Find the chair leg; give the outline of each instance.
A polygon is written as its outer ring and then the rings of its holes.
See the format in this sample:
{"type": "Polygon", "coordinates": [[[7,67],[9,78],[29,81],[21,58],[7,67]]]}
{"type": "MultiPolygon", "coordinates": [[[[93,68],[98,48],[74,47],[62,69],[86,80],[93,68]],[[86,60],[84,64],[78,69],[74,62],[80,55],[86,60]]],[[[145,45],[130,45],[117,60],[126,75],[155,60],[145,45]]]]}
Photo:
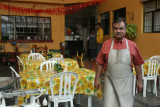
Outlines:
{"type": "Polygon", "coordinates": [[[70,103],[71,107],[75,107],[73,105],[73,99],[69,101],[71,102],[70,103]]]}
{"type": "Polygon", "coordinates": [[[15,99],[15,105],[18,105],[18,96],[16,96],[15,99]]]}
{"type": "Polygon", "coordinates": [[[153,90],[156,95],[157,98],[157,89],[156,84],[157,82],[155,78],[154,83],[154,90],[153,90]]]}
{"type": "Polygon", "coordinates": [[[65,102],[65,107],[68,107],[68,102],[65,102]]]}
{"type": "Polygon", "coordinates": [[[144,79],[143,84],[144,82],[143,87],[143,97],[146,97],[146,90],[147,84],[147,80],[144,79]]]}
{"type": "Polygon", "coordinates": [[[48,98],[48,107],[51,107],[51,102],[48,98]]]}
{"type": "Polygon", "coordinates": [[[35,97],[35,95],[31,95],[30,98],[30,103],[33,103],[33,101],[35,97]]]}

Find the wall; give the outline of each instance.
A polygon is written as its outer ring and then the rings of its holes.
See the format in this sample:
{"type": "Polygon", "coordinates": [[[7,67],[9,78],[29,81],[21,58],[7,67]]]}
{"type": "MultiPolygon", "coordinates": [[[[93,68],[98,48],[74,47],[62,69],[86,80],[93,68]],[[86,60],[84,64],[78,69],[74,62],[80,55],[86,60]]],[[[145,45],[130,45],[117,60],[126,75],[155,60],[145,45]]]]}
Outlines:
{"type": "MultiPolygon", "coordinates": [[[[0,15],[11,15],[28,16],[38,16],[47,17],[51,17],[51,37],[53,40],[53,42],[35,43],[18,43],[17,46],[19,47],[19,51],[22,52],[29,51],[31,49],[32,45],[32,44],[36,44],[38,46],[45,46],[45,45],[50,49],[60,49],[60,42],[64,42],[65,40],[64,36],[65,28],[65,18],[64,14],[63,16],[50,15],[44,14],[34,15],[36,14],[20,14],[13,12],[4,11],[3,9],[0,9],[0,15]]],[[[62,7],[65,5],[61,4],[63,5],[57,4],[38,3],[24,2],[1,2],[3,1],[0,2],[1,4],[5,4],[9,5],[8,4],[12,6],[22,7],[26,8],[41,9],[53,8],[62,7]]],[[[0,43],[0,45],[5,45],[5,51],[8,52],[14,52],[14,46],[11,45],[11,43],[3,43],[5,44],[0,43]]],[[[1,37],[1,30],[0,31],[0,39],[1,37]]],[[[1,24],[0,23],[0,27],[1,29],[1,24]]]]}
{"type": "MultiPolygon", "coordinates": [[[[138,36],[137,39],[134,40],[136,43],[144,59],[147,59],[154,55],[160,55],[160,37],[160,33],[143,33],[143,4],[138,0],[120,0],[122,1],[116,0],[107,0],[107,1],[102,3],[98,5],[98,15],[99,15],[106,12],[110,11],[110,28],[112,28],[112,24],[111,26],[113,19],[113,11],[118,9],[126,7],[126,19],[127,23],[132,23],[137,25],[137,32],[138,36]],[[133,19],[132,21],[131,14],[133,11],[133,19]]],[[[104,39],[106,40],[112,37],[112,29],[110,31],[110,35],[105,35],[104,39]]],[[[99,16],[98,19],[100,19],[99,16]]]]}

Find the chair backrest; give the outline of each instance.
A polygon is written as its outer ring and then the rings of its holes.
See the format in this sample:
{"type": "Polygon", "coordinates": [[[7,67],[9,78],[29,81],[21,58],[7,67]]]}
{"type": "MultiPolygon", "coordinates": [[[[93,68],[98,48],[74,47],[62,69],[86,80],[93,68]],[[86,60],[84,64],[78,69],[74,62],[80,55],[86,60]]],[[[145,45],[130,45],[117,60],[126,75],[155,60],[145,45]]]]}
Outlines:
{"type": "MultiPolygon", "coordinates": [[[[20,77],[16,71],[15,71],[13,67],[10,66],[10,68],[12,72],[12,77],[20,77]]],[[[14,90],[19,90],[20,84],[20,80],[18,81],[14,84],[14,90]],[[17,83],[17,84],[16,85],[16,83],[17,83]]]]}
{"type": "Polygon", "coordinates": [[[45,47],[40,46],[40,47],[37,48],[37,53],[41,53],[40,52],[45,56],[47,56],[48,49],[45,44],[45,47]]]}
{"type": "Polygon", "coordinates": [[[142,65],[142,78],[143,76],[144,78],[145,74],[148,74],[146,76],[148,77],[153,77],[157,76],[157,74],[159,67],[159,60],[153,59],[147,59],[149,60],[145,60],[145,64],[142,65]],[[146,73],[145,73],[145,72],[146,72],[146,73]]]}
{"type": "Polygon", "coordinates": [[[64,58],[56,57],[52,58],[51,58],[46,61],[55,61],[59,63],[64,63],[64,58]]]}
{"type": "Polygon", "coordinates": [[[50,80],[50,84],[51,94],[54,99],[54,86],[56,86],[56,83],[53,82],[54,79],[60,79],[59,87],[55,87],[58,88],[59,88],[59,99],[60,97],[67,98],[73,96],[74,96],[75,91],[78,80],[78,74],[77,74],[73,72],[63,72],[59,73],[53,76],[50,80]]]}
{"type": "Polygon", "coordinates": [[[17,56],[16,56],[18,60],[18,62],[19,72],[23,71],[23,61],[17,56]]]}
{"type": "Polygon", "coordinates": [[[41,60],[45,61],[45,59],[42,54],[38,53],[31,53],[30,55],[29,53],[28,59],[41,60]]]}
{"type": "Polygon", "coordinates": [[[156,55],[154,56],[153,56],[149,59],[155,59],[160,60],[160,55],[156,55]]]}
{"type": "Polygon", "coordinates": [[[41,62],[40,69],[41,70],[43,70],[44,65],[45,66],[45,70],[52,70],[54,68],[54,64],[58,62],[54,61],[46,61],[42,63],[41,62]]]}

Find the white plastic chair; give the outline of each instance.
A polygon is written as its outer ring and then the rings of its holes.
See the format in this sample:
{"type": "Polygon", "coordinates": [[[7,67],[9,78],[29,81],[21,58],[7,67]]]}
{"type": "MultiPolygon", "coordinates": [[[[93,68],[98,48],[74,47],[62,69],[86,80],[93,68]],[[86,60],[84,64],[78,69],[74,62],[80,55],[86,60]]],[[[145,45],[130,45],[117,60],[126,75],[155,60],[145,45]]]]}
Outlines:
{"type": "MultiPolygon", "coordinates": [[[[149,59],[156,59],[160,61],[160,55],[156,55],[154,56],[153,56],[149,59]]],[[[158,74],[159,84],[159,90],[160,88],[160,74],[158,74]]],[[[159,73],[160,73],[160,72],[159,71],[159,73]]]]}
{"type": "Polygon", "coordinates": [[[41,62],[40,68],[41,72],[43,70],[43,66],[47,67],[46,68],[45,70],[52,70],[54,68],[54,64],[58,62],[55,61],[46,61],[42,63],[41,62]]]}
{"type": "Polygon", "coordinates": [[[19,72],[23,71],[23,61],[17,56],[16,56],[18,60],[18,62],[19,72]],[[21,68],[22,68],[22,69],[21,70],[21,68]]]}
{"type": "Polygon", "coordinates": [[[77,74],[73,72],[63,72],[59,73],[55,75],[50,79],[50,83],[51,95],[49,95],[48,102],[48,107],[51,107],[51,101],[54,102],[54,107],[58,107],[58,103],[63,102],[65,102],[65,107],[69,106],[68,105],[68,102],[70,102],[71,107],[73,107],[73,100],[76,87],[78,80],[78,74],[77,74]],[[59,77],[60,81],[60,85],[59,94],[57,95],[54,94],[54,92],[53,88],[55,84],[54,85],[52,81],[57,77],[59,77]],[[75,77],[75,80],[73,81],[71,81],[71,77],[75,77]],[[73,91],[71,91],[71,87],[73,87],[73,91]],[[67,86],[68,84],[68,88],[67,86]],[[63,91],[64,89],[64,93],[63,91]]]}
{"type": "Polygon", "coordinates": [[[57,61],[55,62],[62,63],[60,62],[64,63],[64,58],[56,57],[52,58],[51,58],[46,61],[57,61]]]}
{"type": "Polygon", "coordinates": [[[154,59],[153,60],[152,59],[146,60],[145,59],[145,63],[149,63],[148,64],[144,66],[148,66],[148,68],[147,75],[144,75],[144,67],[143,69],[144,65],[143,63],[142,68],[142,72],[143,86],[143,97],[146,97],[147,81],[148,80],[154,80],[153,91],[155,91],[156,97],[157,95],[157,90],[156,86],[157,78],[157,72],[159,68],[159,61],[154,59]]]}
{"type": "Polygon", "coordinates": [[[28,59],[41,60],[45,61],[45,59],[42,54],[38,53],[31,53],[30,55],[29,53],[28,59]]]}
{"type": "MultiPolygon", "coordinates": [[[[15,71],[13,67],[10,66],[10,68],[12,72],[12,77],[20,77],[16,71],[15,71]]],[[[20,86],[20,80],[14,83],[14,90],[19,90],[20,86]]],[[[15,100],[15,104],[18,104],[18,95],[15,100]]]]}

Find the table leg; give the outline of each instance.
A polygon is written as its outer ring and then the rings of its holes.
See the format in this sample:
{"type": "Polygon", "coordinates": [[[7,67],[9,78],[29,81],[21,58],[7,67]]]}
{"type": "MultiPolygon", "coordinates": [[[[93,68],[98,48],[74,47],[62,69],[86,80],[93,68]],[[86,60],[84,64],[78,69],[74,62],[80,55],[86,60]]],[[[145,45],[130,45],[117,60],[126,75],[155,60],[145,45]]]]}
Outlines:
{"type": "Polygon", "coordinates": [[[88,107],[92,107],[92,96],[90,95],[88,95],[88,107]]]}
{"type": "Polygon", "coordinates": [[[76,103],[79,104],[80,104],[80,94],[76,94],[76,103]]]}

